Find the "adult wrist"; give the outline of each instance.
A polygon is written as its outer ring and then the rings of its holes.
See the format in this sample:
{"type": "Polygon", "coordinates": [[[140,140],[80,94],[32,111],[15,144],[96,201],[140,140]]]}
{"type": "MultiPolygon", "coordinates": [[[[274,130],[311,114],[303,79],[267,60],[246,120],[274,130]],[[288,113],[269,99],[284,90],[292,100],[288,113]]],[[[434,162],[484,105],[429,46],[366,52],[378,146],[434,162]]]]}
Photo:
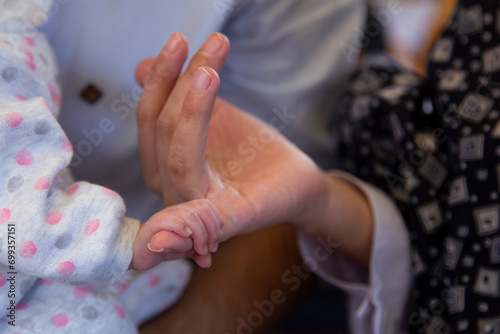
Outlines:
{"type": "Polygon", "coordinates": [[[331,223],[331,217],[328,217],[330,210],[331,212],[332,198],[334,195],[335,182],[329,174],[323,170],[319,170],[320,176],[319,188],[313,193],[308,195],[304,203],[304,207],[302,212],[295,218],[291,222],[296,228],[306,233],[313,235],[318,235],[320,230],[320,225],[323,225],[323,220],[328,219],[331,223]]]}
{"type": "Polygon", "coordinates": [[[368,265],[370,257],[373,234],[373,213],[369,202],[364,192],[347,178],[342,177],[345,173],[332,171],[323,173],[325,180],[325,188],[320,198],[313,202],[301,219],[295,222],[297,228],[306,233],[340,245],[339,251],[356,262],[364,266],[368,265]]]}

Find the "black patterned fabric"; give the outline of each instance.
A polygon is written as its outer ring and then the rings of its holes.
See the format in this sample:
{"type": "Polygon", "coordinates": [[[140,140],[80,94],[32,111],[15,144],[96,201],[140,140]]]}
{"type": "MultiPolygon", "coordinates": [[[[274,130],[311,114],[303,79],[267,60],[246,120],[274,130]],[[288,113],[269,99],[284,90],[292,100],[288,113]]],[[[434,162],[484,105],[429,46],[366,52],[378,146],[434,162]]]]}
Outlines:
{"type": "Polygon", "coordinates": [[[406,322],[414,333],[500,333],[500,224],[499,220],[500,166],[500,2],[487,0],[477,1],[459,1],[453,17],[431,53],[427,80],[401,69],[385,56],[372,57],[353,79],[346,97],[341,121],[337,120],[341,151],[349,171],[384,190],[396,201],[403,214],[412,239],[415,282],[414,308],[406,322]]]}

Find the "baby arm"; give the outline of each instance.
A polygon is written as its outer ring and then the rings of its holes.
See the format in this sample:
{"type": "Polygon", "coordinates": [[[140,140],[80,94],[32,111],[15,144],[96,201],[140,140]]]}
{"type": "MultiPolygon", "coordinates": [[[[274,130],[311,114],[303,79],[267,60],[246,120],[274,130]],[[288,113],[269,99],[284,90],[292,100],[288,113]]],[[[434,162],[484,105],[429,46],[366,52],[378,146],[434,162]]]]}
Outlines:
{"type": "Polygon", "coordinates": [[[29,25],[34,13],[42,13],[49,10],[51,1],[0,1],[0,161],[0,239],[7,241],[8,231],[16,229],[15,245],[2,246],[0,261],[0,282],[9,265],[13,265],[8,261],[7,250],[15,255],[15,270],[20,274],[72,283],[85,284],[95,279],[110,280],[119,280],[129,266],[132,256],[133,241],[140,222],[124,217],[125,206],[122,199],[111,190],[84,182],[74,183],[67,168],[72,158],[72,147],[56,119],[60,103],[59,90],[55,60],[44,36],[29,25]]]}
{"type": "Polygon", "coordinates": [[[211,253],[216,251],[223,234],[223,220],[218,210],[212,202],[206,199],[200,199],[169,207],[152,216],[147,222],[142,225],[137,234],[134,246],[134,253],[131,266],[137,270],[146,270],[158,265],[161,261],[170,260],[191,256],[200,267],[211,267],[211,253]]]}

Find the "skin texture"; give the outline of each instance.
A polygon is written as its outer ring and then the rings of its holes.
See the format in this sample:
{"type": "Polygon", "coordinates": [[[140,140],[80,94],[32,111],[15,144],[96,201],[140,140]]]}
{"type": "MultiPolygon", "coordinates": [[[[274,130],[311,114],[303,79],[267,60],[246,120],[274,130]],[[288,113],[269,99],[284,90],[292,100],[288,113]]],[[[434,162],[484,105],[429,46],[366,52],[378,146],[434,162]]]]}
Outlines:
{"type": "Polygon", "coordinates": [[[211,252],[217,251],[218,243],[222,236],[223,225],[222,218],[216,207],[208,199],[200,199],[168,207],[154,215],[146,222],[140,226],[135,239],[133,257],[131,263],[131,268],[137,270],[147,270],[153,268],[163,261],[170,261],[187,257],[193,258],[198,266],[206,268],[211,266],[211,252]]]}
{"type": "Polygon", "coordinates": [[[294,275],[288,274],[283,281],[283,275],[290,272],[293,267],[302,265],[302,260],[296,246],[295,231],[290,226],[281,225],[246,235],[236,237],[222,244],[219,250],[213,257],[213,263],[210,269],[196,268],[190,282],[181,298],[172,309],[143,325],[140,329],[140,334],[160,334],[164,333],[179,334],[192,333],[209,334],[236,333],[241,320],[248,321],[249,315],[259,310],[253,302],[261,303],[269,301],[274,290],[280,290],[284,294],[277,300],[284,303],[274,305],[274,309],[269,317],[264,316],[264,324],[253,329],[255,333],[267,333],[283,321],[303,299],[317,282],[317,278],[313,275],[309,274],[307,279],[294,280],[293,284],[287,281],[294,275]]]}
{"type": "MultiPolygon", "coordinates": [[[[219,78],[217,72],[221,69],[229,51],[229,42],[222,34],[213,34],[193,58],[184,73],[180,73],[187,54],[187,42],[180,34],[174,34],[156,59],[145,60],[137,67],[136,78],[144,87],[144,92],[137,109],[141,157],[146,183],[151,190],[163,196],[166,206],[197,199],[208,199],[216,206],[222,217],[224,234],[221,241],[279,224],[286,221],[296,229],[340,245],[339,251],[366,268],[369,262],[373,227],[373,220],[369,203],[361,191],[349,183],[331,176],[318,168],[310,158],[268,125],[217,97],[219,78]]],[[[179,304],[166,315],[157,319],[144,327],[144,334],[149,330],[163,328],[171,332],[184,328],[183,333],[194,332],[218,333],[224,331],[235,332],[235,319],[252,311],[252,300],[262,300],[283,283],[282,276],[290,264],[300,261],[293,238],[287,238],[287,233],[273,233],[266,229],[257,233],[258,238],[248,235],[231,240],[216,254],[213,267],[208,271],[197,271],[179,304]],[[178,318],[202,319],[193,324],[178,318]]],[[[265,319],[262,329],[271,326],[282,318],[278,311],[275,319],[265,319]]],[[[291,309],[300,294],[295,295],[282,313],[291,309]]]]}

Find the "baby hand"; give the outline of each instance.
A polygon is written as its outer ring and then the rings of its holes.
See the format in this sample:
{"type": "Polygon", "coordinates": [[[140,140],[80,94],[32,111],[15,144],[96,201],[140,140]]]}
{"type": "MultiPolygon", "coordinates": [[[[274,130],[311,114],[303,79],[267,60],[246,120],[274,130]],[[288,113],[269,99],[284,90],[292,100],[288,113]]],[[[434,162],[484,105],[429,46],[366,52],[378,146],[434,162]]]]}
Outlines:
{"type": "Polygon", "coordinates": [[[221,215],[213,203],[206,199],[200,199],[168,207],[154,215],[140,227],[135,239],[133,256],[131,267],[137,270],[146,270],[154,267],[163,261],[169,261],[187,257],[193,258],[200,267],[211,267],[211,253],[216,251],[220,240],[223,234],[222,229],[223,224],[221,215]]]}

